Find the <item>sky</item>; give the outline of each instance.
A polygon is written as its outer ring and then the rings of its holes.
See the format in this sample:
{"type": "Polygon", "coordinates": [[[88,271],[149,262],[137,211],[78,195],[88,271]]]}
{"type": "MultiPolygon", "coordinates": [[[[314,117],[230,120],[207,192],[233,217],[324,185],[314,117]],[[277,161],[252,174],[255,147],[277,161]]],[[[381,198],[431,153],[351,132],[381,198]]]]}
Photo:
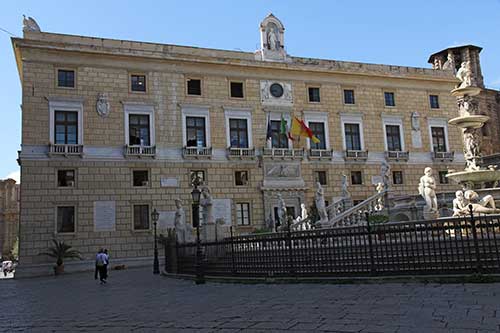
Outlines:
{"type": "MultiPolygon", "coordinates": [[[[473,44],[483,47],[481,54],[482,73],[487,87],[500,90],[500,0],[444,0],[438,1],[362,0],[224,0],[156,1],[102,0],[98,1],[0,0],[2,7],[0,14],[0,29],[22,37],[22,14],[35,18],[43,31],[70,34],[233,50],[256,51],[259,41],[259,24],[270,11],[281,20],[285,27],[285,46],[288,53],[295,56],[420,67],[431,67],[427,62],[429,55],[451,46],[473,44]]],[[[5,77],[0,92],[1,109],[0,134],[0,179],[8,177],[18,178],[19,168],[16,161],[21,139],[21,87],[9,34],[0,30],[0,73],[5,77]]]]}

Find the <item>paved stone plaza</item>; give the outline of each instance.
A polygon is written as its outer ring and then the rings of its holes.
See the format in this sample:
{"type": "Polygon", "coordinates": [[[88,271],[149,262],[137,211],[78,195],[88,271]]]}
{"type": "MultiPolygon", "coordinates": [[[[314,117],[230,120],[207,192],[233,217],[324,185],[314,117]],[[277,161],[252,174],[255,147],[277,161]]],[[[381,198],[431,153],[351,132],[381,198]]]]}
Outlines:
{"type": "Polygon", "coordinates": [[[69,332],[79,331],[208,332],[280,332],[285,331],[302,332],[499,332],[500,316],[500,284],[402,284],[322,285],[318,284],[252,285],[210,283],[197,287],[192,281],[178,280],[152,275],[149,269],[130,269],[125,271],[111,272],[109,284],[101,286],[93,280],[92,273],[18,280],[2,280],[0,286],[2,301],[0,305],[0,331],[69,332]]]}

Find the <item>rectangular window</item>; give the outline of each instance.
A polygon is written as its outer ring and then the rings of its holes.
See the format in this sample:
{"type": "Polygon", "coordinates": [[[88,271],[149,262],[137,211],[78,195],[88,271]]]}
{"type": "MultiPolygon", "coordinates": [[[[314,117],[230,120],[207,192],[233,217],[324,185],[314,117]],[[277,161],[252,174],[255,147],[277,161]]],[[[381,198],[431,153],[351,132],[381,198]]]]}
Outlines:
{"type": "Polygon", "coordinates": [[[58,170],[57,173],[57,181],[58,187],[74,187],[75,183],[75,170],[58,170]]]}
{"type": "Polygon", "coordinates": [[[357,124],[345,123],[344,126],[345,133],[346,147],[347,150],[361,150],[360,126],[361,125],[357,124]]]}
{"type": "Polygon", "coordinates": [[[315,182],[317,183],[321,183],[319,184],[327,186],[327,175],[326,171],[315,171],[315,182]]]}
{"type": "Polygon", "coordinates": [[[205,121],[205,117],[186,117],[186,139],[187,147],[206,147],[206,140],[205,121]]]}
{"type": "Polygon", "coordinates": [[[435,152],[445,152],[447,151],[445,135],[445,129],[442,127],[431,127],[432,140],[433,150],[435,152]]]}
{"type": "Polygon", "coordinates": [[[134,230],[148,230],[149,228],[149,205],[145,204],[147,205],[134,205],[133,207],[134,213],[133,217],[134,223],[134,230]]]}
{"type": "Polygon", "coordinates": [[[354,185],[360,185],[363,183],[362,178],[362,172],[360,171],[351,171],[351,184],[354,185]]]}
{"type": "Polygon", "coordinates": [[[320,101],[320,88],[318,87],[310,87],[308,88],[309,102],[315,102],[319,103],[320,101]]]}
{"type": "Polygon", "coordinates": [[[345,90],[344,91],[344,104],[355,104],[354,90],[347,89],[345,90]]]}
{"type": "Polygon", "coordinates": [[[445,176],[449,173],[446,171],[440,171],[438,172],[439,178],[439,183],[442,184],[448,184],[449,182],[447,177],[445,176]]]}
{"type": "Polygon", "coordinates": [[[188,79],[187,82],[187,94],[190,95],[194,95],[201,96],[201,80],[199,79],[188,79]]]}
{"type": "Polygon", "coordinates": [[[231,81],[230,84],[230,93],[232,98],[244,98],[244,89],[243,82],[235,82],[231,81]]]}
{"type": "Polygon", "coordinates": [[[392,175],[393,179],[393,183],[394,185],[398,185],[403,184],[403,172],[401,171],[393,171],[392,175]]]}
{"type": "Polygon", "coordinates": [[[271,135],[272,147],[275,148],[288,148],[288,139],[286,134],[281,134],[280,131],[281,125],[281,121],[279,120],[276,121],[272,120],[271,123],[271,135]]]}
{"type": "Polygon", "coordinates": [[[386,133],[387,147],[388,151],[401,151],[402,149],[400,131],[400,126],[398,125],[386,125],[386,133]]]}
{"type": "Polygon", "coordinates": [[[75,233],[75,206],[57,206],[57,233],[75,233]]]}
{"type": "Polygon", "coordinates": [[[55,123],[54,121],[55,129],[55,136],[54,140],[55,144],[78,144],[78,112],[68,111],[54,111],[55,123]]]}
{"type": "Polygon", "coordinates": [[[150,146],[150,122],[149,115],[129,114],[129,145],[150,146]]]}
{"type": "Polygon", "coordinates": [[[314,143],[311,139],[310,144],[311,149],[326,149],[325,123],[321,122],[309,122],[309,127],[313,133],[320,141],[321,142],[315,143],[314,143]]]}
{"type": "Polygon", "coordinates": [[[237,225],[250,225],[250,204],[248,203],[237,203],[236,205],[237,225]]]}
{"type": "Polygon", "coordinates": [[[60,69],[57,71],[58,77],[58,87],[74,88],[75,86],[75,71],[73,70],[64,70],[60,69]]]}
{"type": "Polygon", "coordinates": [[[136,75],[134,74],[130,76],[131,87],[131,91],[138,92],[145,92],[146,90],[146,76],[144,75],[136,75]]]}
{"type": "Polygon", "coordinates": [[[235,185],[238,186],[244,186],[248,185],[248,171],[235,171],[235,185]]]}
{"type": "Polygon", "coordinates": [[[144,186],[148,186],[149,184],[149,174],[148,170],[133,170],[133,186],[138,187],[144,186]]]}
{"type": "Polygon", "coordinates": [[[189,178],[192,185],[194,181],[197,177],[200,183],[206,183],[205,170],[191,170],[190,173],[189,178]]]}
{"type": "Polygon", "coordinates": [[[384,92],[385,104],[385,106],[395,106],[395,102],[394,93],[392,92],[384,92]]]}
{"type": "Polygon", "coordinates": [[[439,96],[437,95],[429,95],[430,105],[431,108],[434,109],[438,109],[439,107],[439,96]]]}
{"type": "Polygon", "coordinates": [[[229,119],[230,131],[230,146],[234,148],[249,148],[248,137],[248,132],[247,119],[229,119]]]}

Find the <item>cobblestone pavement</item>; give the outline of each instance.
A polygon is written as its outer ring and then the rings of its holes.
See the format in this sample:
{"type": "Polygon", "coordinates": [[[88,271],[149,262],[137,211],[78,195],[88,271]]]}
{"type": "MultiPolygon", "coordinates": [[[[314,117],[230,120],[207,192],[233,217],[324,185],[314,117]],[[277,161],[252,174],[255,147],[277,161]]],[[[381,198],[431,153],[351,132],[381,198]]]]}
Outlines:
{"type": "Polygon", "coordinates": [[[428,284],[408,283],[347,285],[295,284],[268,285],[262,284],[251,285],[208,283],[197,287],[193,282],[151,275],[151,270],[130,269],[123,271],[112,271],[108,285],[100,285],[93,280],[92,273],[18,280],[1,280],[0,285],[2,300],[0,307],[0,331],[61,332],[90,331],[122,332],[127,331],[156,332],[325,332],[498,332],[500,321],[500,284],[428,284]]]}

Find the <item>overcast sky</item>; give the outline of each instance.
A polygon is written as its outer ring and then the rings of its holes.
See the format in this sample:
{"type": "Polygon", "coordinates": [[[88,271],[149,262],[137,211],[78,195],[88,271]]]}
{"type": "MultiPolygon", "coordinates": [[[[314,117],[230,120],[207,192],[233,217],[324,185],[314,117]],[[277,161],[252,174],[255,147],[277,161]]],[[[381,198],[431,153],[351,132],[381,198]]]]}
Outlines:
{"type": "MultiPolygon", "coordinates": [[[[271,11],[285,24],[285,46],[289,54],[297,56],[421,67],[430,67],[427,61],[429,55],[446,47],[464,44],[474,44],[482,47],[481,60],[484,79],[487,87],[500,89],[500,0],[465,1],[461,0],[421,1],[346,1],[245,0],[209,1],[110,1],[43,1],[35,0],[9,1],[3,0],[0,15],[0,28],[18,36],[22,36],[22,14],[34,17],[43,31],[80,35],[196,46],[232,50],[255,51],[259,42],[258,24],[271,11]]],[[[0,72],[4,77],[0,97],[2,103],[0,129],[0,179],[15,174],[18,170],[16,159],[20,147],[21,89],[9,34],[0,30],[0,72]]]]}

